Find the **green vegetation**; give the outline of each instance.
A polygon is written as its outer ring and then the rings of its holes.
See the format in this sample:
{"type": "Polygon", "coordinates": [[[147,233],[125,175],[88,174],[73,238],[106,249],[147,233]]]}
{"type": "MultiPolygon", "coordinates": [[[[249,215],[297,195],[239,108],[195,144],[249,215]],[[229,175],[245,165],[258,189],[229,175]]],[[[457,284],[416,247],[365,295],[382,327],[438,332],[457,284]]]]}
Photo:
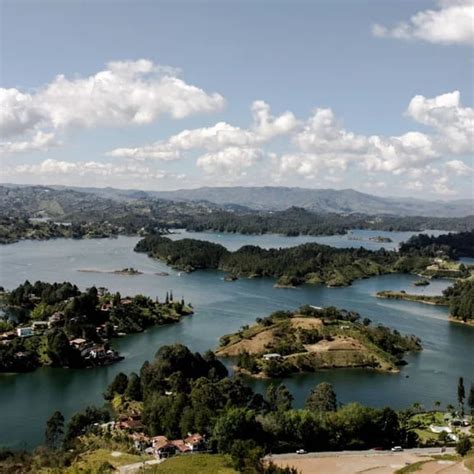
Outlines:
{"type": "Polygon", "coordinates": [[[326,368],[364,367],[387,371],[396,371],[398,365],[403,364],[402,357],[406,351],[417,351],[421,349],[420,341],[414,336],[404,336],[381,325],[372,326],[369,320],[360,321],[360,317],[357,313],[338,310],[332,307],[321,309],[304,306],[294,313],[279,311],[263,319],[259,318],[256,325],[243,328],[236,333],[223,336],[217,354],[226,357],[237,357],[237,367],[252,375],[272,377],[280,377],[297,372],[309,372],[326,368]]]}
{"type": "Polygon", "coordinates": [[[408,241],[400,244],[400,252],[406,254],[424,255],[432,257],[443,256],[450,258],[469,257],[474,257],[474,230],[461,232],[444,234],[436,237],[423,234],[411,237],[408,241]]]}
{"type": "MultiPolygon", "coordinates": [[[[261,460],[266,453],[293,452],[297,449],[320,451],[351,449],[389,448],[398,445],[409,448],[417,446],[420,442],[417,432],[423,422],[438,421],[438,413],[422,414],[411,408],[398,413],[390,408],[369,408],[356,403],[341,405],[332,386],[326,383],[315,386],[302,410],[292,408],[293,396],[283,384],[269,386],[264,396],[255,392],[238,376],[229,378],[225,368],[210,351],[204,354],[194,353],[184,346],[178,344],[171,346],[161,346],[153,361],[144,363],[139,374],[118,374],[105,392],[106,400],[121,400],[111,415],[117,420],[123,419],[125,407],[133,406],[135,419],[140,420],[141,439],[147,439],[151,443],[151,437],[157,435],[174,439],[193,433],[203,433],[209,453],[180,456],[167,460],[158,466],[146,466],[147,472],[210,472],[260,474],[297,474],[293,468],[283,470],[261,460]]],[[[33,454],[0,450],[0,471],[32,473],[41,472],[110,472],[120,465],[154,459],[143,454],[132,442],[132,430],[115,425],[115,429],[109,429],[110,410],[89,407],[72,416],[63,430],[61,413],[55,413],[47,423],[46,434],[47,447],[38,448],[33,454]]],[[[444,445],[444,441],[434,439],[434,444],[444,445]]]]}
{"type": "Polygon", "coordinates": [[[403,300],[428,304],[445,306],[449,306],[451,320],[468,324],[474,324],[474,279],[470,277],[467,279],[459,279],[451,286],[444,290],[442,295],[419,295],[406,293],[405,291],[392,291],[388,290],[379,292],[375,295],[380,298],[403,300]]]}
{"type": "Polygon", "coordinates": [[[232,466],[232,461],[229,456],[224,455],[197,454],[192,456],[182,456],[173,458],[157,466],[148,468],[145,472],[149,473],[164,474],[200,474],[204,473],[223,474],[237,474],[237,472],[232,466]]]}
{"type": "Polygon", "coordinates": [[[427,304],[435,305],[448,306],[449,303],[446,297],[442,296],[434,295],[423,295],[407,294],[404,290],[400,291],[395,291],[388,290],[384,291],[377,292],[376,296],[379,298],[393,299],[411,301],[427,304]]]}
{"type": "Polygon", "coordinates": [[[277,287],[292,287],[303,283],[316,284],[325,284],[329,286],[345,286],[357,279],[391,273],[420,273],[430,278],[437,277],[447,277],[456,278],[469,276],[469,270],[463,265],[439,257],[437,252],[426,251],[422,248],[414,247],[405,247],[398,252],[385,250],[371,251],[363,248],[353,249],[339,249],[314,243],[303,244],[295,247],[275,249],[265,249],[255,246],[247,245],[232,253],[221,245],[201,240],[187,239],[174,241],[161,235],[151,235],[139,241],[135,248],[136,252],[146,252],[151,256],[162,260],[173,267],[186,271],[210,268],[225,271],[235,276],[260,277],[265,276],[278,278],[277,287]]]}
{"type": "MultiPolygon", "coordinates": [[[[196,269],[214,268],[229,272],[237,276],[258,277],[267,276],[280,278],[279,285],[295,285],[303,283],[324,283],[330,286],[342,286],[350,284],[353,280],[398,271],[412,271],[417,268],[412,261],[408,267],[406,262],[399,263],[402,259],[397,253],[380,250],[376,252],[363,249],[338,249],[313,243],[282,249],[264,249],[254,246],[245,246],[234,252],[229,251],[219,244],[190,239],[173,241],[166,237],[154,235],[144,238],[136,245],[135,250],[139,252],[147,252],[150,256],[164,260],[168,264],[185,271],[192,271],[196,269]]],[[[423,268],[429,263],[429,259],[416,259],[417,264],[423,268]]]]}
{"type": "Polygon", "coordinates": [[[122,298],[119,293],[111,294],[104,288],[98,289],[94,287],[82,292],[74,285],[68,282],[51,284],[39,281],[33,284],[27,281],[10,292],[1,294],[1,302],[7,319],[3,325],[1,336],[3,342],[0,346],[0,372],[19,372],[31,370],[41,365],[50,365],[56,367],[81,367],[95,365],[104,365],[122,359],[109,345],[109,340],[114,336],[142,331],[151,326],[178,322],[182,316],[191,314],[193,309],[182,301],[175,301],[168,295],[163,303],[142,295],[137,295],[132,298],[122,298]]]}
{"type": "Polygon", "coordinates": [[[446,289],[443,293],[449,302],[449,307],[451,316],[454,320],[470,324],[473,324],[474,320],[474,279],[471,278],[465,281],[459,280],[453,285],[446,289]]]}

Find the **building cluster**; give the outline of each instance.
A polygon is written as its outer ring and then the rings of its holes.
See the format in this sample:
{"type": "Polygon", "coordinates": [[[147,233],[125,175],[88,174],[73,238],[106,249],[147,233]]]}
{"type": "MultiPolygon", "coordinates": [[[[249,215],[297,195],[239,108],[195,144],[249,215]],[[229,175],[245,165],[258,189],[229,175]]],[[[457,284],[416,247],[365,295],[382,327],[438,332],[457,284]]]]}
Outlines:
{"type": "Polygon", "coordinates": [[[111,431],[118,430],[127,433],[129,437],[133,442],[135,448],[139,451],[154,456],[159,459],[181,454],[188,454],[208,451],[208,443],[206,437],[198,433],[188,433],[188,436],[182,439],[170,439],[163,435],[160,435],[152,437],[145,434],[144,431],[145,427],[142,422],[140,414],[134,413],[133,414],[120,416],[118,420],[101,425],[102,429],[106,431],[111,431]]]}

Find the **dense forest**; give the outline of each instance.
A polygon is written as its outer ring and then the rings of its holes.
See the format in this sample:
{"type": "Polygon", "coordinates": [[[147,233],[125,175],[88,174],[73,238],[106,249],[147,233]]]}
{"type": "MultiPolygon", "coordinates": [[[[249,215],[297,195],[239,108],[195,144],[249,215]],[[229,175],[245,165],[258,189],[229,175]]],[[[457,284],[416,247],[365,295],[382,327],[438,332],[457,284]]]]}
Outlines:
{"type": "Polygon", "coordinates": [[[353,249],[339,249],[315,243],[304,244],[290,248],[268,249],[247,245],[234,252],[229,251],[221,245],[204,241],[189,239],[173,241],[166,237],[154,235],[140,240],[134,249],[139,252],[147,252],[150,256],[161,259],[170,265],[186,271],[192,271],[196,269],[211,268],[219,269],[238,276],[260,277],[265,276],[281,278],[278,283],[283,286],[293,286],[303,283],[321,283],[331,286],[341,286],[350,284],[354,280],[394,272],[403,272],[422,271],[430,262],[430,258],[411,254],[407,256],[385,250],[371,251],[363,248],[353,249]]]}
{"type": "Polygon", "coordinates": [[[474,279],[464,280],[457,281],[454,285],[446,289],[443,293],[449,302],[449,307],[452,318],[466,322],[474,323],[474,279]]]}
{"type": "Polygon", "coordinates": [[[407,241],[400,245],[400,252],[407,255],[425,255],[431,257],[443,255],[453,258],[466,257],[474,257],[474,230],[455,233],[450,233],[437,236],[422,234],[413,236],[407,241]]]}

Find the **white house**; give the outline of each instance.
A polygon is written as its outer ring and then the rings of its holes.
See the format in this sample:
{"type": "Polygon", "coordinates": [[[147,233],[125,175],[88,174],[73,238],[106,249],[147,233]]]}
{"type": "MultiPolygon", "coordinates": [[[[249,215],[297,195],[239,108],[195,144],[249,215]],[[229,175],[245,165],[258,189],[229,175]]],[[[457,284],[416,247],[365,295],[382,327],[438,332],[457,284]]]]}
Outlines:
{"type": "Polygon", "coordinates": [[[20,337],[27,337],[33,335],[33,328],[31,327],[24,327],[20,328],[17,328],[17,335],[20,337]]]}

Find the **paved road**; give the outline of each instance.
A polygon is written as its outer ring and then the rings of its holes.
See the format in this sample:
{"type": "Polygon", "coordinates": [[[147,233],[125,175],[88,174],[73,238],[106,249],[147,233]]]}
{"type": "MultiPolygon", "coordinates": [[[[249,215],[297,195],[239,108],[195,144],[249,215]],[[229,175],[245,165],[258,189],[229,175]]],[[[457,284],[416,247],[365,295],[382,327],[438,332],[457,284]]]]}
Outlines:
{"type": "MultiPolygon", "coordinates": [[[[264,457],[267,459],[275,459],[282,458],[286,459],[297,458],[307,458],[330,457],[359,455],[384,455],[391,454],[395,455],[399,453],[395,452],[393,453],[389,450],[366,450],[364,451],[341,451],[319,452],[312,452],[299,455],[295,453],[274,454],[264,457]]],[[[404,453],[421,455],[446,454],[455,454],[455,448],[446,448],[443,454],[440,447],[437,448],[422,448],[404,449],[404,453]]]]}

